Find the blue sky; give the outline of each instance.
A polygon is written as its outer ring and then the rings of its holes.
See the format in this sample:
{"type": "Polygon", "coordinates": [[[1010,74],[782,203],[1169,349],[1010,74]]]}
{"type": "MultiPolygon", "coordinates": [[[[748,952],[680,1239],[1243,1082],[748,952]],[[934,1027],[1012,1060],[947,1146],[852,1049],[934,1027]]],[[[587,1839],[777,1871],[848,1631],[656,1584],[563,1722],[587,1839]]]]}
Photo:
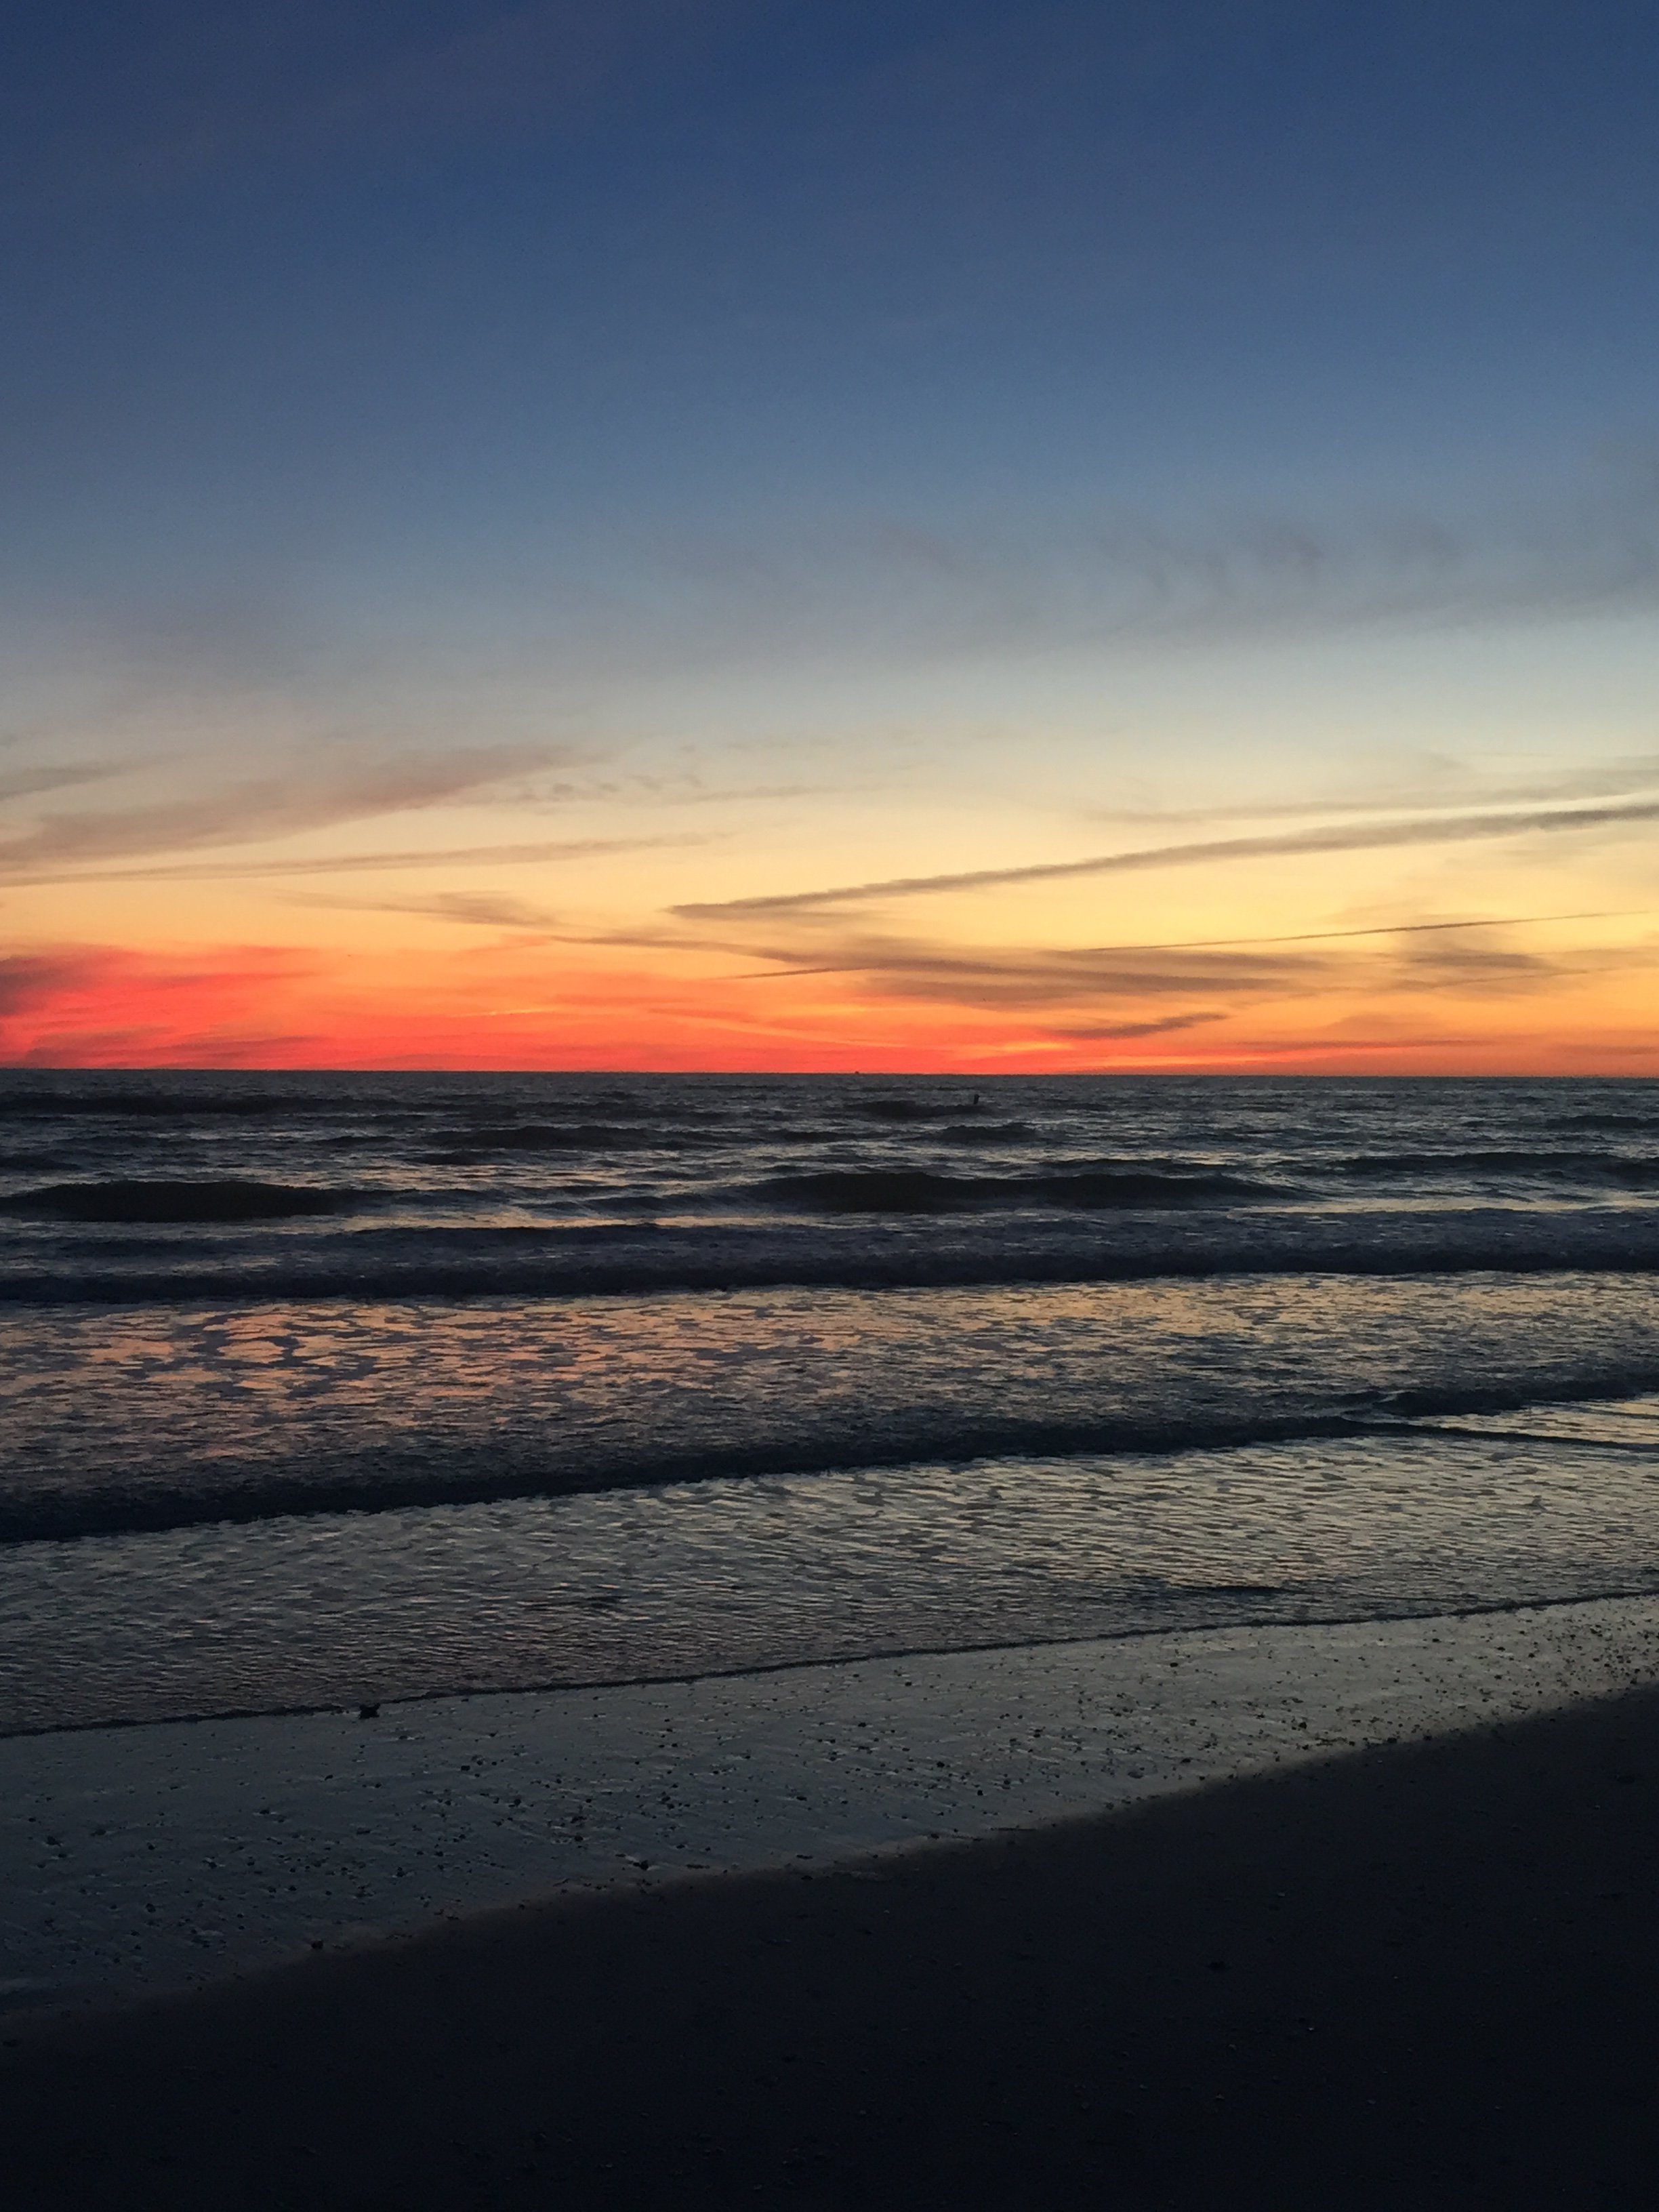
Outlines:
{"type": "Polygon", "coordinates": [[[990,516],[1058,520],[1116,502],[1185,515],[1223,505],[1417,500],[1586,474],[1651,442],[1659,21],[1637,7],[766,6],[430,8],[349,3],[275,11],[155,6],[15,10],[7,64],[8,469],[20,518],[71,559],[154,575],[376,551],[395,562],[583,564],[582,529],[625,562],[629,526],[768,533],[896,511],[972,529],[990,516]]]}

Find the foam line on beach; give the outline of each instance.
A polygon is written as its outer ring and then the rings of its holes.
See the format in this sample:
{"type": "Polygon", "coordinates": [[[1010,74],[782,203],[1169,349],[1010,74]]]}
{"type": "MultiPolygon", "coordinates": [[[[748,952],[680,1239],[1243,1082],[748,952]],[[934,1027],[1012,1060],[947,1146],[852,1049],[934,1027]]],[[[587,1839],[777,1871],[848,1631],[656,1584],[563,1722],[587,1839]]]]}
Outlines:
{"type": "Polygon", "coordinates": [[[1659,1683],[1659,1600],[1630,1599],[1384,1623],[1223,1631],[803,1668],[788,1673],[578,1692],[501,1694],[347,1713],[185,1723],[20,1739],[0,1745],[0,1886],[7,1898],[0,1997],[19,2012],[191,1984],[556,1893],[800,1864],[820,1866],[936,1839],[970,1839],[1374,1745],[1424,1738],[1659,1683]]]}

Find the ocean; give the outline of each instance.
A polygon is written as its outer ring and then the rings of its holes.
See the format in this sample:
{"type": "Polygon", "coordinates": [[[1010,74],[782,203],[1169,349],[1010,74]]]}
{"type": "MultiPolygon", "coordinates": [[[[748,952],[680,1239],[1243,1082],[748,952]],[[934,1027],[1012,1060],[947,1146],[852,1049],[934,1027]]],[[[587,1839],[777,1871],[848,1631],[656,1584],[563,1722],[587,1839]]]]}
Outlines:
{"type": "Polygon", "coordinates": [[[0,1077],[0,1733],[341,1707],[481,1690],[660,1681],[852,1660],[1209,1628],[1394,1619],[1659,1591],[1659,1085],[1650,1081],[9,1072],[0,1077]]]}

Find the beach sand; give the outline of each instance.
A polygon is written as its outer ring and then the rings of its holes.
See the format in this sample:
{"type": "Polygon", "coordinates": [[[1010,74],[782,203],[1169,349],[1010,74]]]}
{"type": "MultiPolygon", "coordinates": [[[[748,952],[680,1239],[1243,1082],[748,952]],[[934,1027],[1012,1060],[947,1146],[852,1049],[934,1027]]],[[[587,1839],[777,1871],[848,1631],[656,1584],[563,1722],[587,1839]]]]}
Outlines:
{"type": "Polygon", "coordinates": [[[105,2015],[14,2025],[3,2058],[9,2202],[30,2208],[519,2207],[1327,2207],[1610,2206],[1648,2199],[1655,2165],[1659,1965],[1659,1692],[1644,1690],[1424,1743],[1370,1748],[1014,1835],[898,1853],[830,1870],[702,1877],[506,1911],[105,2015]]]}
{"type": "Polygon", "coordinates": [[[672,1682],[439,1698],[371,1709],[74,1730],[0,1741],[0,2005],[10,2015],[158,1995],[566,1892],[672,1881],[691,1871],[738,1875],[848,1862],[930,1841],[970,1841],[1385,1743],[1425,1740],[1659,1685],[1659,1602],[1644,1596],[1448,1617],[1219,1629],[823,1665],[672,1682]]]}

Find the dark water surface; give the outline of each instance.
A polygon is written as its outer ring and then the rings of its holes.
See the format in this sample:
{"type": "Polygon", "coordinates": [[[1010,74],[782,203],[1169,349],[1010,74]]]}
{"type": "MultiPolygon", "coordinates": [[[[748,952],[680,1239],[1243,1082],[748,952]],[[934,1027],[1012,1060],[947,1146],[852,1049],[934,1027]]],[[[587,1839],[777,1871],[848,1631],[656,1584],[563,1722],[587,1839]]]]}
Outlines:
{"type": "Polygon", "coordinates": [[[1142,1079],[763,1079],[9,1073],[0,1082],[0,1729],[568,1680],[619,1680],[830,1656],[1251,1620],[1352,1617],[1648,1589],[1659,1577],[1659,1083],[1142,1079]]]}

